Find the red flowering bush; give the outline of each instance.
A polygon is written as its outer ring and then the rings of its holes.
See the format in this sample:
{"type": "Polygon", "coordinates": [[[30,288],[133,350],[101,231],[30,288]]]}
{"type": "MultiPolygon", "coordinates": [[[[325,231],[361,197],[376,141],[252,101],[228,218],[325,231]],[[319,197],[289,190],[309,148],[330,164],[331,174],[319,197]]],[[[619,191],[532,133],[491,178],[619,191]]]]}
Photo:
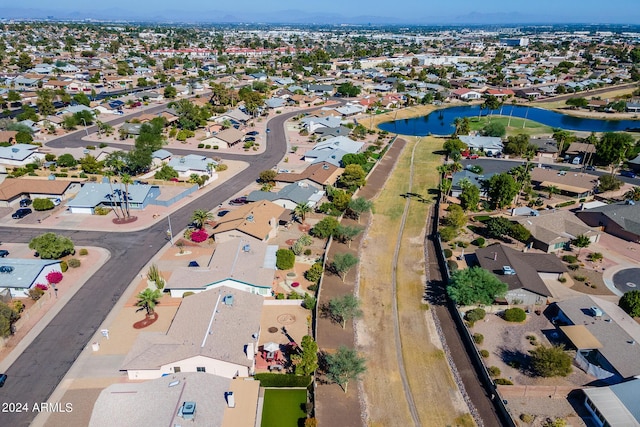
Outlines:
{"type": "Polygon", "coordinates": [[[48,290],[48,285],[44,284],[36,284],[36,288],[39,289],[43,290],[44,291],[48,290]]]}
{"type": "Polygon", "coordinates": [[[209,236],[207,232],[203,229],[198,229],[200,230],[193,231],[191,235],[191,240],[194,242],[198,243],[203,242],[207,240],[209,236]]]}
{"type": "Polygon", "coordinates": [[[56,284],[60,283],[63,277],[62,273],[57,271],[52,271],[46,275],[46,278],[49,284],[56,284]]]}

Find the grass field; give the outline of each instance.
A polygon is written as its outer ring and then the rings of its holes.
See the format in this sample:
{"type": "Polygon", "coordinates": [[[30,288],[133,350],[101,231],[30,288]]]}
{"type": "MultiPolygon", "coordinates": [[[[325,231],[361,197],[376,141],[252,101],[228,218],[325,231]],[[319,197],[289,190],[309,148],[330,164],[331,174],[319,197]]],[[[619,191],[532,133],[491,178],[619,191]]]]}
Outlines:
{"type": "Polygon", "coordinates": [[[505,126],[508,135],[515,135],[523,133],[529,135],[536,135],[547,134],[549,135],[553,133],[553,128],[531,120],[514,117],[493,115],[491,118],[484,116],[478,119],[478,117],[470,118],[470,124],[471,130],[481,130],[490,121],[493,123],[499,123],[505,126]]]}
{"type": "MultiPolygon", "coordinates": [[[[441,157],[433,153],[440,149],[443,140],[430,137],[421,138],[415,151],[413,192],[422,195],[427,203],[412,199],[401,241],[398,267],[396,271],[401,342],[405,367],[422,426],[439,426],[460,424],[469,425],[466,407],[454,382],[431,318],[422,302],[424,287],[424,238],[426,217],[434,196],[428,190],[436,188],[438,180],[436,168],[441,162],[441,157]]],[[[391,263],[405,202],[401,195],[408,191],[411,152],[418,139],[414,137],[406,137],[408,142],[394,170],[374,204],[374,213],[364,246],[360,268],[360,294],[364,316],[358,323],[358,343],[366,355],[368,369],[363,378],[369,426],[413,425],[405,398],[395,352],[392,314],[391,263]]]]}
{"type": "Polygon", "coordinates": [[[262,427],[298,427],[300,425],[300,419],[306,418],[306,413],[304,409],[307,399],[306,389],[266,389],[264,395],[264,403],[262,415],[262,427]]]}

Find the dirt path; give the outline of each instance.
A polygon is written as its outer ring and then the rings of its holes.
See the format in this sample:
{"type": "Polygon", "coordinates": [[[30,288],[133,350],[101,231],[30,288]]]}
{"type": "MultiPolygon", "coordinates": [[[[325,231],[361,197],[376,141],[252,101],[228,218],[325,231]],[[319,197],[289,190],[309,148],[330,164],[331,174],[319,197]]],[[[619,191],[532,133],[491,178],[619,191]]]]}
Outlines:
{"type": "MultiPolygon", "coordinates": [[[[407,197],[406,199],[399,231],[398,231],[392,264],[392,288],[393,310],[393,317],[395,337],[395,347],[398,364],[404,392],[414,424],[421,427],[421,425],[413,396],[409,384],[403,356],[399,322],[397,286],[397,277],[398,259],[404,231],[411,201],[411,198],[407,197]]],[[[413,147],[411,157],[409,183],[407,193],[411,193],[413,189],[414,159],[416,149],[419,143],[419,140],[413,147]]]]}

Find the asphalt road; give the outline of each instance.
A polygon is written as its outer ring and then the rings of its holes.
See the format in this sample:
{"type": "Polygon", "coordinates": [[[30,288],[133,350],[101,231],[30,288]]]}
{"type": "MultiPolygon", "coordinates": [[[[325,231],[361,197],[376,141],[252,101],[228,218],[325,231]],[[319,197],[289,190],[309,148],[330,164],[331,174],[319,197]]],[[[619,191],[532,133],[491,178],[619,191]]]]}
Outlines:
{"type": "MultiPolygon", "coordinates": [[[[162,221],[142,231],[121,233],[113,233],[61,230],[49,230],[69,237],[79,246],[91,245],[104,247],[111,252],[111,257],[103,267],[81,288],[42,332],[7,370],[8,379],[4,387],[0,389],[0,426],[28,426],[37,414],[30,411],[16,412],[3,412],[5,403],[26,403],[30,410],[35,402],[46,402],[132,280],[166,242],[167,223],[162,221]]],[[[179,230],[186,227],[194,210],[199,209],[209,210],[220,204],[258,178],[259,172],[276,166],[285,154],[287,149],[284,127],[284,121],[302,111],[279,115],[268,122],[267,148],[264,154],[252,156],[238,156],[251,165],[220,187],[201,196],[171,215],[173,230],[179,230]]],[[[26,243],[43,231],[35,229],[2,227],[0,231],[0,241],[26,243]]],[[[84,134],[84,130],[52,141],[47,145],[59,147],[82,146],[87,143],[78,139],[84,134]]],[[[147,113],[159,112],[166,106],[147,109],[147,113]]],[[[117,123],[126,119],[121,118],[113,121],[117,123]]]]}
{"type": "Polygon", "coordinates": [[[615,287],[619,290],[624,293],[640,288],[640,268],[627,268],[617,272],[613,276],[613,280],[615,287]]]}

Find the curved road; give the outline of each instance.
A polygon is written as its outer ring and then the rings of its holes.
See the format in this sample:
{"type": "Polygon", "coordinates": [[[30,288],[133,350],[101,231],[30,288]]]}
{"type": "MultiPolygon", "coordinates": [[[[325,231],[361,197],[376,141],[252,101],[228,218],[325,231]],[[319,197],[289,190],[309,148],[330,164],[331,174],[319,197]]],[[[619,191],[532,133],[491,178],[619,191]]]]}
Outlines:
{"type": "MultiPolygon", "coordinates": [[[[50,230],[69,237],[78,245],[98,245],[111,251],[111,258],[78,291],[51,322],[33,341],[7,371],[8,379],[5,387],[0,388],[0,412],[4,403],[27,403],[30,407],[37,402],[46,402],[49,397],[90,340],[129,284],[144,266],[166,242],[166,223],[161,221],[144,230],[136,232],[118,232],[108,233],[97,231],[50,230]]],[[[306,110],[301,110],[276,116],[267,123],[271,131],[267,136],[267,152],[256,156],[236,156],[250,163],[249,167],[215,190],[208,192],[182,208],[171,214],[174,229],[179,230],[187,226],[194,209],[210,210],[243,189],[258,178],[259,172],[274,167],[286,153],[287,147],[284,126],[286,120],[306,110]]],[[[0,241],[27,243],[32,238],[42,233],[41,229],[17,228],[0,228],[0,241]]],[[[28,426],[37,414],[30,412],[0,413],[0,426],[28,426]]],[[[49,146],[60,147],[81,146],[87,143],[78,139],[78,135],[83,134],[85,129],[50,142],[49,146]]],[[[148,113],[160,112],[166,106],[147,108],[148,113]]],[[[110,123],[120,123],[126,118],[120,118],[110,123]]]]}

